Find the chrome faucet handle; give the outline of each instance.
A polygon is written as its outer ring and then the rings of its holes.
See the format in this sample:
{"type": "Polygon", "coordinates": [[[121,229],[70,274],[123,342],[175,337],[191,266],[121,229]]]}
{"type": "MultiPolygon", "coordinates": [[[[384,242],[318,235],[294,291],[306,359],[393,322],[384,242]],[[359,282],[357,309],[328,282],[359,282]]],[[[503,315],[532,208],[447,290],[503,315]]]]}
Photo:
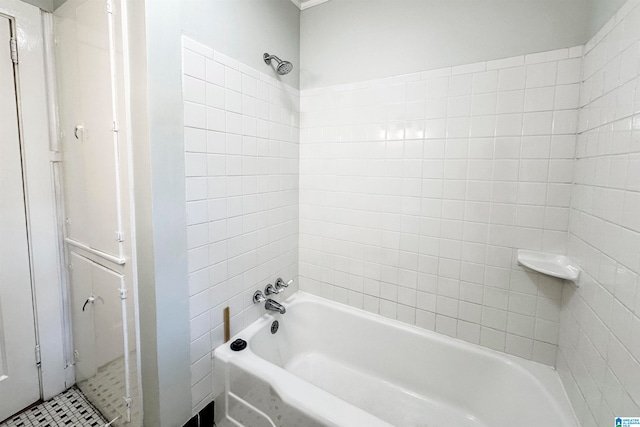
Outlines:
{"type": "Polygon", "coordinates": [[[266,300],[266,299],[262,291],[258,290],[253,294],[253,298],[252,299],[254,304],[257,304],[266,300]]]}
{"type": "Polygon", "coordinates": [[[284,290],[283,288],[278,288],[278,287],[271,284],[268,284],[265,288],[264,293],[266,296],[278,294],[284,290]]]}
{"type": "Polygon", "coordinates": [[[275,288],[281,292],[291,284],[295,281],[292,279],[287,282],[284,282],[282,278],[277,278],[277,279],[275,283],[275,288]]]}

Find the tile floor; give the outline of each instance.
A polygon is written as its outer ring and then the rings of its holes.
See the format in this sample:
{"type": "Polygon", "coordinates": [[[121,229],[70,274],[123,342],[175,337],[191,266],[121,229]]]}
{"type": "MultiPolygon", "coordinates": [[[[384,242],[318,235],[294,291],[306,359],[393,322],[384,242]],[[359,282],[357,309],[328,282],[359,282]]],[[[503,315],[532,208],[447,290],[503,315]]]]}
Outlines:
{"type": "Polygon", "coordinates": [[[0,427],[82,427],[103,426],[107,422],[79,390],[74,387],[47,401],[10,418],[4,422],[0,423],[0,427]]]}
{"type": "MultiPolygon", "coordinates": [[[[78,381],[77,385],[84,395],[99,408],[101,412],[108,420],[119,419],[114,425],[121,425],[122,420],[127,420],[127,409],[124,397],[127,396],[127,392],[125,382],[125,369],[124,358],[121,357],[99,368],[94,376],[86,380],[78,381]]],[[[131,410],[131,425],[139,425],[139,410],[134,398],[131,410]]],[[[132,380],[130,393],[133,396],[137,395],[137,381],[132,380]]],[[[130,373],[130,378],[137,379],[137,373],[133,364],[134,369],[130,373]]],[[[136,360],[136,354],[132,352],[129,360],[136,360]]]]}

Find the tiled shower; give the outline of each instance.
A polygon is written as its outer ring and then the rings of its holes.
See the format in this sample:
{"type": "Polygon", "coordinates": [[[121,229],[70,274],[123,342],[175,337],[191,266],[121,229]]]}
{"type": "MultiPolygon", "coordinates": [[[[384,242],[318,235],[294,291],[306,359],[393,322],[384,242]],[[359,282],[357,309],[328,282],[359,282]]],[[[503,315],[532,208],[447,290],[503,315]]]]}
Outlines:
{"type": "Polygon", "coordinates": [[[608,427],[616,417],[640,415],[640,0],[243,0],[0,0],[0,88],[3,94],[3,154],[1,235],[20,229],[14,244],[3,253],[0,289],[0,425],[55,424],[173,427],[244,425],[312,426],[321,425],[413,426],[423,424],[494,427],[547,425],[608,427]]]}
{"type": "Polygon", "coordinates": [[[606,425],[619,413],[637,413],[640,402],[640,332],[638,278],[640,267],[640,83],[639,73],[640,55],[640,7],[629,1],[584,48],[579,118],[569,224],[568,254],[578,259],[583,270],[579,288],[564,286],[560,323],[559,348],[556,365],[575,410],[584,427],[606,425]]]}
{"type": "Polygon", "coordinates": [[[516,266],[514,249],[521,248],[563,253],[566,249],[582,49],[577,47],[335,87],[302,91],[301,186],[301,239],[300,266],[303,288],[323,296],[461,339],[551,365],[555,362],[561,292],[558,281],[516,266]]]}
{"type": "Polygon", "coordinates": [[[219,391],[212,387],[210,353],[221,341],[221,307],[234,306],[236,332],[260,316],[249,298],[254,289],[281,273],[296,278],[303,291],[519,357],[556,367],[582,426],[604,426],[616,414],[637,413],[640,401],[640,322],[636,313],[640,236],[640,7],[631,0],[585,45],[325,87],[298,90],[190,38],[183,38],[183,74],[191,321],[192,404],[196,413],[219,391]],[[516,263],[517,248],[566,254],[578,260],[583,271],[578,287],[527,269],[516,263]]]}
{"type": "MultiPolygon", "coordinates": [[[[288,279],[298,276],[298,235],[299,91],[220,53],[185,38],[183,42],[185,153],[188,255],[190,308],[192,399],[195,409],[208,403],[213,397],[211,364],[212,350],[223,343],[223,308],[229,306],[231,313],[231,333],[235,334],[253,322],[262,314],[259,307],[251,302],[252,293],[279,274],[288,279]]],[[[298,288],[295,284],[286,291],[288,296],[298,288]]]]}

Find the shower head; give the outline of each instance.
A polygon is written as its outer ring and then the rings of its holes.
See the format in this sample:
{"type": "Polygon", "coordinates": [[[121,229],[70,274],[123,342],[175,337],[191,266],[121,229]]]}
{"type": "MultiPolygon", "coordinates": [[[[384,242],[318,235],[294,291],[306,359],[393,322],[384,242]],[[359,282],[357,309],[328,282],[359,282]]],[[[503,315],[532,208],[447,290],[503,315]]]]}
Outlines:
{"type": "Polygon", "coordinates": [[[273,55],[268,55],[270,54],[266,53],[262,56],[266,64],[270,65],[272,59],[278,62],[276,70],[279,75],[285,75],[289,73],[293,69],[293,65],[290,62],[281,60],[277,56],[273,55]]]}

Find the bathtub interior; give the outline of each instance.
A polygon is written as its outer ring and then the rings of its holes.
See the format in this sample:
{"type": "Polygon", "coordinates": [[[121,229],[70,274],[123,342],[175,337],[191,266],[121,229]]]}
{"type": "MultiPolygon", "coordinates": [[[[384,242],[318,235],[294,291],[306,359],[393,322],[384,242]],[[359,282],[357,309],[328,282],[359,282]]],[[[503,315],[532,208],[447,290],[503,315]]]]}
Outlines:
{"type": "Polygon", "coordinates": [[[458,414],[458,425],[464,425],[470,419],[477,425],[500,425],[507,420],[524,416],[532,422],[539,420],[539,426],[554,419],[571,418],[571,412],[561,402],[565,396],[552,395],[538,377],[542,377],[559,387],[559,380],[552,368],[532,363],[535,372],[526,369],[510,358],[492,351],[405,325],[363,312],[354,316],[354,309],[300,293],[288,301],[288,313],[279,317],[280,329],[272,336],[267,324],[255,332],[250,341],[250,348],[258,356],[281,368],[390,422],[408,416],[395,405],[387,405],[385,399],[374,397],[367,399],[359,391],[364,386],[385,390],[389,396],[400,396],[403,403],[411,407],[422,408],[429,414],[440,413],[439,418],[446,419],[458,414]]]}
{"type": "MultiPolygon", "coordinates": [[[[393,425],[423,426],[426,418],[434,425],[493,426],[525,425],[530,426],[554,425],[573,426],[577,424],[557,374],[552,368],[532,362],[517,359],[431,332],[422,330],[300,292],[285,302],[287,314],[266,315],[241,334],[249,343],[250,356],[261,360],[276,382],[289,375],[331,394],[372,415],[393,425]],[[275,318],[281,325],[276,335],[271,333],[270,325],[275,318]]],[[[278,389],[285,394],[293,391],[278,389]]]]}

